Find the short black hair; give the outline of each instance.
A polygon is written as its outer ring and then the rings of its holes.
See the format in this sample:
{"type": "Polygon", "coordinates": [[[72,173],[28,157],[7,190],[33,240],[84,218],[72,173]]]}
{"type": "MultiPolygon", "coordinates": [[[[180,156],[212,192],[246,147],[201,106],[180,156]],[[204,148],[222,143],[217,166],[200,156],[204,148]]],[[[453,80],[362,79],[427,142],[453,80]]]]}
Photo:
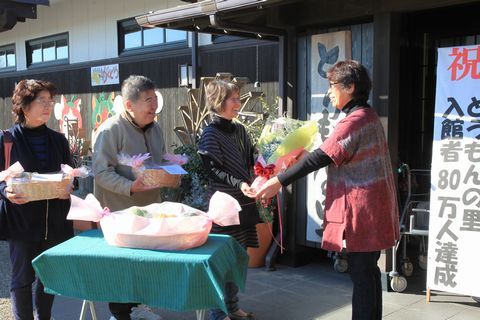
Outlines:
{"type": "Polygon", "coordinates": [[[356,87],[352,95],[353,99],[360,100],[368,100],[372,85],[372,83],[367,69],[362,64],[357,61],[353,60],[344,60],[336,63],[327,73],[327,79],[332,83],[339,83],[344,86],[348,87],[353,84],[356,87]]]}

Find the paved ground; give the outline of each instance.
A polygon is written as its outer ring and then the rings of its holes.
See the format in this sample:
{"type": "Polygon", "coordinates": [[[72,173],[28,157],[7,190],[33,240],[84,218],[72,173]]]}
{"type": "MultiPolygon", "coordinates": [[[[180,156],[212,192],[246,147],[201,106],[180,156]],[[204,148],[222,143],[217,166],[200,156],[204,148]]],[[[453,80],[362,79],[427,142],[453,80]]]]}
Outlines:
{"type": "Polygon", "coordinates": [[[10,267],[8,252],[8,246],[6,242],[0,240],[0,320],[10,320],[12,319],[10,310],[9,295],[10,267]]]}
{"type": "MultiPolygon", "coordinates": [[[[351,318],[350,298],[351,294],[351,283],[348,275],[334,272],[332,266],[331,260],[324,258],[319,258],[315,262],[299,268],[292,268],[279,264],[276,272],[267,272],[262,269],[249,269],[246,293],[240,295],[242,309],[255,312],[259,320],[342,320],[351,318]]],[[[425,272],[417,268],[408,283],[407,289],[404,293],[384,292],[384,307],[383,318],[389,320],[476,320],[480,319],[480,306],[469,297],[442,293],[433,294],[431,303],[426,303],[424,290],[425,286],[425,272]]],[[[11,320],[8,299],[8,278],[10,273],[7,247],[4,242],[0,242],[0,320],[11,320]]],[[[64,297],[56,297],[52,316],[57,320],[71,320],[78,319],[81,307],[81,301],[64,297]]],[[[166,320],[192,320],[196,319],[194,312],[179,313],[158,309],[153,309],[166,320]]],[[[108,320],[109,316],[106,303],[95,303],[98,320],[108,320]]],[[[89,314],[85,320],[91,319],[89,314]]]]}

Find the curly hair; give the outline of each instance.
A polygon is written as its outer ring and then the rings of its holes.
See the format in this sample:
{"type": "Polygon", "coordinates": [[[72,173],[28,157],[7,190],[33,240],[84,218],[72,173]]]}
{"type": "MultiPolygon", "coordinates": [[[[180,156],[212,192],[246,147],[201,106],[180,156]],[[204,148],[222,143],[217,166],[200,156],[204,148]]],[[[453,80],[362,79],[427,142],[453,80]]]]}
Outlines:
{"type": "Polygon", "coordinates": [[[44,91],[48,91],[52,99],[56,95],[57,89],[51,82],[40,80],[24,79],[17,83],[14,90],[12,98],[12,112],[14,116],[16,124],[25,124],[26,120],[24,111],[30,109],[32,101],[37,97],[40,92],[44,91]]]}
{"type": "Polygon", "coordinates": [[[213,112],[217,114],[221,113],[224,109],[224,102],[234,93],[239,93],[240,91],[239,87],[236,84],[222,80],[212,80],[208,85],[206,89],[206,98],[207,106],[211,112],[213,112]]]}
{"type": "Polygon", "coordinates": [[[327,78],[330,82],[335,83],[341,83],[344,87],[348,87],[353,84],[355,87],[354,91],[352,95],[354,99],[361,100],[368,100],[370,92],[372,85],[367,69],[363,65],[357,61],[353,60],[344,60],[336,63],[327,73],[327,78]]]}

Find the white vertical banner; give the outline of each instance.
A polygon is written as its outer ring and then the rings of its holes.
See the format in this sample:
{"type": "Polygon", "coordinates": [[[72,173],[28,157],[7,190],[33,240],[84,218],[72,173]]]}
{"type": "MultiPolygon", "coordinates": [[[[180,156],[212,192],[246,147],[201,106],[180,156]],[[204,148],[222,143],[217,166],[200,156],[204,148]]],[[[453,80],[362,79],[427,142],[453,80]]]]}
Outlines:
{"type": "MultiPolygon", "coordinates": [[[[334,125],[345,115],[331,105],[330,100],[326,94],[329,88],[329,83],[326,77],[326,72],[337,62],[342,60],[351,59],[351,31],[341,31],[337,32],[314,35],[311,38],[311,68],[310,72],[311,102],[311,108],[310,119],[318,121],[319,125],[320,139],[316,144],[316,148],[332,133],[334,125]]],[[[319,235],[323,221],[326,184],[326,169],[323,168],[307,176],[307,221],[306,240],[319,243],[321,239],[319,235]]]]}
{"type": "Polygon", "coordinates": [[[480,263],[478,259],[480,239],[480,76],[480,45],[471,46],[442,48],[438,49],[437,79],[432,159],[429,236],[427,280],[427,288],[430,289],[475,296],[480,296],[480,263]]]}

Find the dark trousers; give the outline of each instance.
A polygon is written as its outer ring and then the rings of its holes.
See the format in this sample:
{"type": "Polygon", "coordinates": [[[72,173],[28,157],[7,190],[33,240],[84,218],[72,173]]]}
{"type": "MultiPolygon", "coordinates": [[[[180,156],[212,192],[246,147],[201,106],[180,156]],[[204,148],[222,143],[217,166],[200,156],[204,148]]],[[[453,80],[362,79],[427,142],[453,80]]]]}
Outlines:
{"type": "Polygon", "coordinates": [[[108,304],[111,314],[118,320],[129,320],[131,319],[130,315],[132,307],[136,307],[140,304],[134,303],[110,303],[108,304]]]}
{"type": "Polygon", "coordinates": [[[377,263],[380,256],[380,251],[373,252],[355,252],[347,254],[348,262],[348,268],[351,279],[353,283],[352,308],[352,320],[380,320],[382,317],[382,295],[381,274],[377,263]]]}
{"type": "Polygon", "coordinates": [[[44,292],[44,287],[40,280],[36,276],[31,262],[34,258],[47,249],[53,247],[58,242],[48,240],[40,241],[23,241],[10,239],[8,241],[9,245],[10,257],[12,268],[12,275],[10,291],[13,315],[16,320],[29,320],[33,319],[32,285],[35,281],[34,303],[35,307],[35,319],[40,320],[50,320],[54,296],[44,292]]]}
{"type": "MultiPolygon", "coordinates": [[[[227,309],[229,313],[234,313],[239,310],[238,303],[239,299],[237,295],[239,290],[238,286],[232,282],[227,282],[225,286],[224,293],[224,299],[227,309]]],[[[220,309],[210,309],[210,320],[223,320],[227,315],[220,309]]]]}

